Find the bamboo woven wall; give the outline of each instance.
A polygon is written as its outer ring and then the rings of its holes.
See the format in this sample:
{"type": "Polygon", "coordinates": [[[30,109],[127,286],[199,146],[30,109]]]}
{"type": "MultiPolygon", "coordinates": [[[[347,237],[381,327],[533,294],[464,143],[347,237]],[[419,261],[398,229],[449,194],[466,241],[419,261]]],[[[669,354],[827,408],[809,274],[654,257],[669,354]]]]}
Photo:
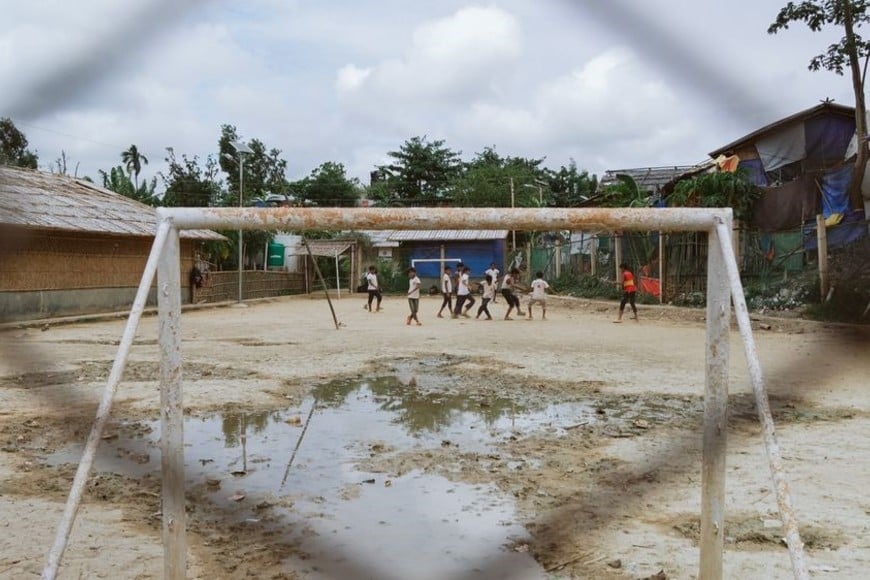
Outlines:
{"type": "MultiPolygon", "coordinates": [[[[86,233],[81,234],[62,232],[28,232],[25,238],[18,238],[15,250],[4,254],[0,260],[0,292],[22,292],[44,290],[60,290],[138,287],[152,243],[151,238],[115,236],[86,233]]],[[[189,287],[189,273],[193,266],[196,241],[181,239],[181,283],[183,288],[189,287]]]]}

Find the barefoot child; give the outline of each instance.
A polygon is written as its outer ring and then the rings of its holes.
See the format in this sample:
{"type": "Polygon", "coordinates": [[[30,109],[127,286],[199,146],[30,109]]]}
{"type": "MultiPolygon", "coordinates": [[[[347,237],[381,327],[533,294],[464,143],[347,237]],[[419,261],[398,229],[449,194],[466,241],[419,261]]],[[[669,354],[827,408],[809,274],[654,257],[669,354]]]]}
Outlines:
{"type": "Polygon", "coordinates": [[[511,311],[515,308],[520,317],[526,315],[521,310],[520,301],[514,290],[520,272],[517,268],[513,268],[504,278],[501,285],[501,292],[508,305],[508,309],[503,320],[513,320],[510,316],[511,311]]]}
{"type": "Polygon", "coordinates": [[[493,279],[491,275],[487,273],[483,285],[482,302],[477,313],[476,319],[479,319],[481,315],[485,313],[487,317],[486,320],[492,320],[492,317],[488,309],[488,305],[494,296],[495,294],[495,284],[493,283],[493,279]]]}
{"type": "Polygon", "coordinates": [[[630,304],[633,312],[633,320],[638,321],[637,310],[635,303],[636,293],[636,286],[633,273],[626,263],[622,263],[619,267],[622,278],[623,296],[620,304],[618,318],[614,323],[621,323],[623,316],[626,304],[630,304]]]}
{"type": "Polygon", "coordinates": [[[422,325],[417,316],[419,308],[420,291],[421,281],[417,276],[415,268],[409,268],[408,273],[409,282],[408,299],[411,314],[406,318],[406,325],[410,325],[413,319],[419,327],[422,325]]]}
{"type": "Polygon", "coordinates": [[[471,294],[469,285],[470,269],[466,266],[462,267],[457,290],[457,299],[454,310],[453,318],[457,318],[460,314],[465,317],[469,318],[468,312],[475,303],[475,299],[471,294]]]}
{"type": "MultiPolygon", "coordinates": [[[[491,267],[484,272],[485,275],[490,275],[492,278],[492,284],[495,291],[498,287],[498,282],[500,271],[497,267],[497,265],[494,261],[490,266],[491,267]]],[[[496,293],[494,290],[491,303],[496,304],[496,293]]]]}
{"type": "Polygon", "coordinates": [[[373,265],[369,267],[366,277],[368,296],[367,308],[371,313],[373,301],[376,299],[377,301],[376,305],[377,311],[381,310],[382,295],[379,287],[376,267],[373,265]]]}
{"type": "Polygon", "coordinates": [[[442,313],[446,306],[448,313],[452,313],[453,309],[452,296],[453,291],[452,272],[451,268],[445,265],[441,282],[441,291],[443,299],[441,307],[438,312],[437,317],[439,318],[443,318],[442,313]]]}
{"type": "Polygon", "coordinates": [[[531,293],[528,304],[528,319],[531,320],[533,318],[532,313],[532,306],[537,303],[541,304],[542,312],[542,320],[546,320],[546,292],[550,285],[543,279],[543,272],[539,270],[536,274],[536,278],[531,284],[531,293]]]}

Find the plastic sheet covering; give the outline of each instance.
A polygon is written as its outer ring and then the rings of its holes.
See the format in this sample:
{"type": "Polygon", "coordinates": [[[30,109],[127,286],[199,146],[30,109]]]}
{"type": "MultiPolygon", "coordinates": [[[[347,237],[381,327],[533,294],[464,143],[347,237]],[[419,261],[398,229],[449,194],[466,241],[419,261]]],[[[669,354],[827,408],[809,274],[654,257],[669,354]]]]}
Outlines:
{"type": "Polygon", "coordinates": [[[809,169],[821,168],[844,159],[850,142],[855,133],[855,120],[841,116],[817,116],[806,120],[805,125],[806,153],[809,169]]]}
{"type": "Polygon", "coordinates": [[[806,137],[804,123],[796,123],[773,134],[758,140],[756,147],[764,168],[768,172],[772,171],[789,164],[806,158],[807,152],[806,137]]]}
{"type": "Polygon", "coordinates": [[[845,213],[850,209],[850,205],[848,195],[848,189],[852,174],[854,164],[847,164],[822,175],[819,185],[822,193],[822,212],[825,218],[838,213],[845,213]]]}
{"type": "Polygon", "coordinates": [[[750,182],[760,187],[766,187],[769,183],[760,159],[741,159],[738,165],[738,170],[745,171],[750,182]]]}
{"type": "Polygon", "coordinates": [[[818,213],[818,196],[815,182],[811,177],[805,176],[780,186],[767,188],[755,204],[753,209],[752,222],[754,226],[765,232],[773,232],[799,228],[806,219],[818,213]]]}
{"type": "MultiPolygon", "coordinates": [[[[832,249],[852,243],[864,237],[867,233],[868,228],[865,222],[865,214],[863,210],[854,210],[845,214],[844,218],[840,224],[831,228],[827,228],[826,236],[828,248],[832,249]]],[[[804,247],[809,250],[817,249],[818,244],[815,219],[804,225],[803,231],[804,235],[804,247]]]]}

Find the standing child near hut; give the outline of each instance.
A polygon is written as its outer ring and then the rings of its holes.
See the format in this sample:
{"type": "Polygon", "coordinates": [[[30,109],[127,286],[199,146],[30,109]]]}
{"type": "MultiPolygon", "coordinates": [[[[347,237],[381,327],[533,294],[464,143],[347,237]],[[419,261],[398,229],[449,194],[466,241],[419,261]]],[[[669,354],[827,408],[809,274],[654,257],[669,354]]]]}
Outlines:
{"type": "Polygon", "coordinates": [[[626,304],[630,304],[633,312],[632,318],[636,321],[638,321],[637,309],[635,304],[636,292],[637,289],[633,273],[626,263],[621,263],[619,267],[622,279],[623,295],[620,305],[617,319],[613,323],[621,323],[623,316],[626,304]]]}
{"type": "Polygon", "coordinates": [[[382,295],[379,286],[376,267],[373,265],[369,267],[366,277],[368,296],[367,308],[371,313],[372,309],[372,305],[375,299],[377,300],[376,305],[377,311],[381,311],[381,307],[382,295]]]}
{"type": "MultiPolygon", "coordinates": [[[[490,275],[492,278],[492,283],[494,290],[498,288],[498,282],[500,271],[497,267],[496,263],[494,262],[489,266],[491,267],[484,272],[485,275],[490,275]]],[[[496,302],[496,291],[493,292],[492,303],[495,304],[496,302]]]]}
{"type": "Polygon", "coordinates": [[[410,325],[413,319],[419,327],[422,325],[418,318],[421,280],[417,276],[415,268],[409,268],[408,273],[409,282],[408,299],[410,310],[410,314],[406,320],[406,325],[410,325]]]}
{"type": "Polygon", "coordinates": [[[452,313],[453,309],[452,296],[453,288],[452,275],[452,271],[449,266],[445,266],[443,272],[441,283],[441,291],[443,299],[441,307],[438,312],[437,317],[439,318],[443,318],[442,313],[446,306],[448,313],[452,313]]]}
{"type": "Polygon", "coordinates": [[[521,272],[516,268],[512,268],[508,274],[504,278],[501,285],[501,292],[508,305],[508,309],[503,320],[513,320],[510,316],[512,310],[515,308],[520,317],[526,315],[521,310],[520,300],[516,295],[514,289],[517,280],[521,272]]]}
{"type": "Polygon", "coordinates": [[[544,276],[542,271],[538,271],[536,274],[536,278],[531,284],[531,292],[528,304],[528,319],[532,321],[532,306],[537,303],[541,304],[542,312],[542,320],[546,320],[546,292],[550,285],[543,279],[544,276]]]}
{"type": "Polygon", "coordinates": [[[477,313],[476,319],[479,319],[481,315],[485,313],[487,317],[486,320],[491,320],[493,319],[488,309],[488,305],[489,303],[495,295],[495,284],[493,283],[493,279],[491,275],[487,273],[483,286],[482,302],[477,313]]]}

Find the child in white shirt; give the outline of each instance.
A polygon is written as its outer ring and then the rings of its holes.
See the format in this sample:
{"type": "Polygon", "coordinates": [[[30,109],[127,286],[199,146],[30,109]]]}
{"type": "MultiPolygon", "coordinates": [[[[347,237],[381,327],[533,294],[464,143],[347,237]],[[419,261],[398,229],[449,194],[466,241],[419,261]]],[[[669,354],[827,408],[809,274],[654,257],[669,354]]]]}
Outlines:
{"type": "Polygon", "coordinates": [[[406,318],[406,325],[410,325],[413,319],[419,327],[422,325],[417,316],[419,308],[420,291],[421,281],[417,276],[416,271],[413,267],[408,270],[409,285],[408,296],[409,305],[411,314],[406,318]]]}
{"type": "Polygon", "coordinates": [[[532,313],[532,306],[537,303],[541,304],[542,312],[542,320],[546,320],[546,291],[550,286],[543,278],[543,272],[539,271],[536,274],[536,278],[531,284],[531,292],[528,303],[528,319],[531,320],[533,318],[532,313]]]}
{"type": "Polygon", "coordinates": [[[487,317],[486,320],[492,320],[492,317],[487,307],[489,302],[491,301],[495,294],[495,284],[493,283],[493,279],[491,275],[487,274],[483,283],[482,303],[478,310],[476,319],[480,318],[481,314],[485,313],[487,317]]]}

